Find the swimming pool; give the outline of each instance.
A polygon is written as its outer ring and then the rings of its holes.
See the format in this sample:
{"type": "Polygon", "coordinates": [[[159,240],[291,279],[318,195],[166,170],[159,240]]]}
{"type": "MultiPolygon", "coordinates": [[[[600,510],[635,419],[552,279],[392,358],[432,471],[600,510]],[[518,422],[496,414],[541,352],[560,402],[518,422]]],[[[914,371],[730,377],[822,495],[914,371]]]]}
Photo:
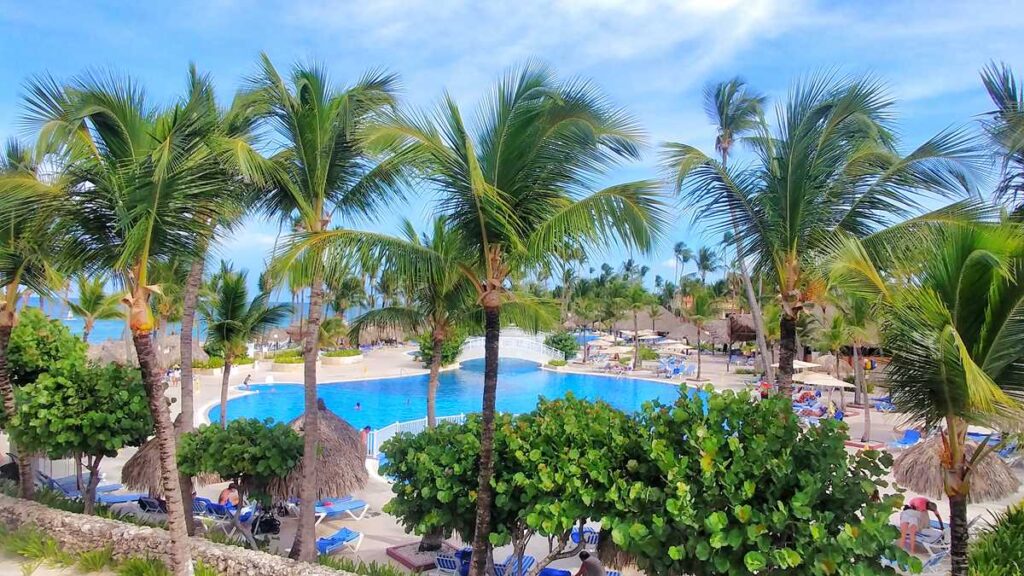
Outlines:
{"type": "MultiPolygon", "coordinates": [[[[628,412],[637,411],[645,401],[657,399],[665,403],[673,402],[679,397],[679,388],[670,384],[620,377],[565,373],[543,370],[536,363],[515,359],[501,359],[497,395],[497,409],[502,412],[523,413],[535,409],[538,397],[561,398],[571,391],[576,397],[594,400],[601,399],[615,407],[628,412]]],[[[376,429],[398,422],[420,419],[425,416],[428,376],[424,375],[320,384],[317,391],[328,408],[359,429],[366,426],[376,429]]],[[[255,393],[228,400],[228,419],[245,417],[288,422],[300,415],[303,409],[303,387],[295,384],[251,385],[255,393]]],[[[437,413],[440,417],[480,411],[483,385],[483,359],[463,362],[459,370],[441,372],[437,399],[437,413]]],[[[211,422],[219,421],[220,409],[218,404],[207,413],[211,422]]]]}

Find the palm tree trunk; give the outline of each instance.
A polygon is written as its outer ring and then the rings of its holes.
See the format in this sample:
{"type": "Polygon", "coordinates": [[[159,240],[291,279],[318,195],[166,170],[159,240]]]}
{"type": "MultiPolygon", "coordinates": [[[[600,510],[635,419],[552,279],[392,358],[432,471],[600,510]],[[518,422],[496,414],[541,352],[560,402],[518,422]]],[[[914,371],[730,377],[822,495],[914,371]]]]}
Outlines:
{"type": "Polygon", "coordinates": [[[304,361],[304,399],[303,436],[304,441],[303,470],[299,491],[300,507],[299,524],[290,554],[291,558],[314,563],[316,558],[315,509],[317,478],[317,456],[320,441],[319,418],[319,411],[317,403],[317,360],[319,349],[319,330],[322,311],[323,293],[322,279],[320,274],[314,274],[311,284],[305,336],[303,345],[304,361]]]}
{"type": "Polygon", "coordinates": [[[150,410],[153,416],[155,436],[158,444],[161,473],[161,482],[167,506],[167,527],[171,539],[169,568],[174,576],[188,576],[192,571],[188,537],[176,458],[176,440],[162,381],[151,334],[149,332],[133,331],[132,336],[147,394],[150,410]]]}
{"type": "Polygon", "coordinates": [[[744,287],[750,308],[755,331],[755,337],[759,353],[764,365],[766,377],[769,382],[774,380],[774,369],[767,360],[769,356],[769,349],[765,338],[763,322],[763,316],[760,304],[755,294],[751,279],[746,266],[745,260],[739,252],[739,246],[737,240],[737,258],[744,287]]]}
{"type": "Polygon", "coordinates": [[[967,526],[967,494],[960,493],[955,495],[948,494],[950,511],[950,554],[952,566],[951,571],[951,576],[968,576],[968,542],[969,536],[967,526]]]}
{"type": "Polygon", "coordinates": [[[702,327],[698,325],[697,328],[697,363],[696,380],[700,382],[701,376],[701,340],[700,333],[702,327]]]}
{"type": "Polygon", "coordinates": [[[493,473],[493,460],[496,392],[499,358],[500,324],[500,308],[497,301],[499,295],[495,292],[487,292],[485,296],[485,363],[484,386],[481,422],[482,426],[481,435],[480,467],[478,481],[476,518],[470,576],[486,576],[487,564],[493,495],[491,484],[493,473]],[[488,302],[487,297],[491,297],[494,301],[488,302]]]}
{"type": "MultiPolygon", "coordinates": [[[[3,311],[0,315],[0,395],[2,395],[4,414],[9,421],[14,415],[16,410],[14,390],[7,367],[7,352],[14,321],[13,311],[3,311]]],[[[11,450],[17,455],[19,475],[19,495],[25,499],[32,499],[34,495],[34,483],[33,464],[31,455],[19,451],[11,440],[11,450]]]]}
{"type": "Polygon", "coordinates": [[[796,319],[783,312],[780,317],[780,349],[778,367],[776,378],[778,393],[784,396],[790,396],[792,392],[793,365],[796,354],[796,319]]]}
{"type": "Polygon", "coordinates": [[[639,344],[638,329],[638,314],[635,310],[633,314],[634,324],[634,349],[633,370],[637,370],[640,364],[639,344]]]}
{"type": "Polygon", "coordinates": [[[434,428],[436,425],[436,396],[439,383],[439,374],[442,363],[442,352],[444,340],[444,335],[436,330],[433,335],[432,350],[432,356],[428,384],[427,411],[427,424],[428,428],[434,428]]]}
{"type": "MultiPolygon", "coordinates": [[[[193,361],[193,345],[195,318],[199,290],[205,266],[205,258],[200,256],[193,261],[184,286],[181,331],[179,338],[181,379],[180,384],[180,394],[181,410],[176,423],[176,432],[179,436],[194,429],[194,384],[193,361]]],[[[183,474],[179,478],[185,510],[191,510],[193,486],[191,477],[183,474]]],[[[191,514],[186,514],[187,531],[190,536],[195,533],[195,520],[191,514]]],[[[226,411],[226,404],[222,403],[222,412],[226,411]]]]}
{"type": "Polygon", "coordinates": [[[861,442],[869,442],[871,435],[871,402],[866,388],[862,362],[860,358],[859,346],[855,342],[852,347],[853,353],[855,388],[860,396],[864,407],[864,429],[861,438],[861,442]]]}
{"type": "Polygon", "coordinates": [[[82,337],[83,341],[88,345],[88,338],[90,333],[92,329],[92,319],[86,319],[84,324],[82,337]]]}
{"type": "Polygon", "coordinates": [[[223,429],[226,429],[227,421],[227,403],[230,380],[230,375],[232,364],[231,356],[226,354],[223,369],[220,399],[220,423],[223,429]]]}

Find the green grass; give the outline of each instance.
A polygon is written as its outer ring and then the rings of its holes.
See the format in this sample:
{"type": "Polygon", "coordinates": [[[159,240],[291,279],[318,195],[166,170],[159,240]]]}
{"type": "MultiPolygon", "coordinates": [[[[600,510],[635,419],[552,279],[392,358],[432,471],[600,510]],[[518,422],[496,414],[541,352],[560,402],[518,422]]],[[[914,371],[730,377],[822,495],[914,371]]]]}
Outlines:
{"type": "Polygon", "coordinates": [[[224,358],[213,356],[204,361],[201,360],[197,361],[193,361],[193,368],[200,369],[211,369],[222,368],[224,365],[224,358]]]}
{"type": "Polygon", "coordinates": [[[408,576],[408,573],[389,564],[383,564],[375,562],[366,563],[341,556],[319,556],[318,559],[319,564],[336,570],[349,572],[363,576],[408,576]]]}
{"type": "Polygon", "coordinates": [[[560,367],[568,365],[566,364],[568,363],[564,360],[559,360],[555,359],[557,360],[550,360],[548,363],[549,366],[556,367],[560,367]]]}
{"type": "Polygon", "coordinates": [[[65,551],[56,539],[46,534],[35,526],[27,525],[13,531],[0,527],[0,545],[5,552],[31,560],[64,567],[73,565],[76,561],[76,557],[65,551]]]}
{"type": "Polygon", "coordinates": [[[102,549],[89,551],[81,553],[78,558],[77,565],[78,570],[83,573],[88,573],[97,572],[114,564],[113,552],[110,546],[102,549]]]}
{"type": "Polygon", "coordinates": [[[1024,574],[1024,501],[1010,508],[1003,514],[996,517],[994,526],[984,531],[970,544],[969,555],[969,575],[974,576],[1013,576],[1024,574]]]}
{"type": "Polygon", "coordinates": [[[363,353],[357,349],[343,349],[341,350],[337,350],[325,352],[323,354],[324,357],[352,357],[361,355],[363,353]]]}
{"type": "Polygon", "coordinates": [[[144,558],[139,557],[127,559],[118,565],[115,572],[119,576],[171,576],[170,571],[162,561],[152,558],[144,558]]]}

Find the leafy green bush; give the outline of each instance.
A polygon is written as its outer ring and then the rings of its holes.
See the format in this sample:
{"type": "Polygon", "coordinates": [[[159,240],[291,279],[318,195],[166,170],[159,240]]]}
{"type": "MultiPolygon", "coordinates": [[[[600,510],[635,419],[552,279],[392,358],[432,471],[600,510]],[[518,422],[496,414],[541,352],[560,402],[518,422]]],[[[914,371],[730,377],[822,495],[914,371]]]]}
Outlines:
{"type": "Polygon", "coordinates": [[[550,335],[545,338],[544,344],[562,352],[567,360],[574,358],[580,349],[580,345],[573,334],[566,331],[562,331],[550,335]]]}
{"type": "Polygon", "coordinates": [[[322,353],[324,357],[353,357],[358,356],[362,354],[361,350],[357,349],[343,349],[339,350],[335,350],[322,353]]]}
{"type": "MultiPolygon", "coordinates": [[[[455,362],[461,352],[466,336],[464,332],[458,331],[454,331],[445,338],[442,344],[441,353],[441,365],[446,366],[455,362]]],[[[429,368],[432,362],[433,354],[433,340],[430,333],[424,333],[418,339],[420,358],[425,368],[429,368]]]]}
{"type": "Polygon", "coordinates": [[[232,359],[232,364],[237,366],[254,364],[255,360],[247,355],[240,355],[232,359]]]}
{"type": "Polygon", "coordinates": [[[880,485],[893,458],[885,452],[865,451],[852,456],[845,451],[846,426],[831,420],[807,431],[802,430],[787,398],[773,397],[754,403],[748,393],[712,393],[704,400],[684,394],[673,404],[647,403],[638,417],[640,452],[634,453],[628,480],[607,491],[613,510],[603,515],[602,528],[611,532],[614,543],[632,557],[646,574],[707,574],[784,573],[790,575],[883,573],[882,557],[907,565],[910,556],[895,545],[899,530],[887,522],[896,504],[895,497],[872,503],[870,494],[880,485]]]}
{"type": "Polygon", "coordinates": [[[273,362],[279,364],[301,364],[304,362],[304,358],[301,356],[286,355],[284,356],[276,356],[273,358],[273,362]]]}
{"type": "Polygon", "coordinates": [[[738,367],[734,369],[735,374],[740,375],[753,375],[758,373],[755,369],[747,367],[738,367]]]}
{"type": "Polygon", "coordinates": [[[303,355],[303,351],[299,348],[289,348],[287,349],[281,350],[275,353],[273,357],[275,360],[283,358],[299,357],[300,359],[303,355]]]}
{"type": "Polygon", "coordinates": [[[80,572],[89,573],[101,571],[114,563],[112,548],[106,547],[101,549],[88,551],[80,553],[77,562],[77,567],[80,572]]]}
{"type": "Polygon", "coordinates": [[[211,356],[206,360],[197,360],[193,362],[193,367],[199,369],[212,369],[223,368],[225,364],[224,358],[217,356],[211,356]]]}
{"type": "Polygon", "coordinates": [[[659,354],[654,350],[650,348],[645,346],[640,346],[639,351],[640,361],[647,361],[656,360],[659,358],[659,354]]]}
{"type": "Polygon", "coordinates": [[[556,360],[550,360],[548,363],[549,366],[556,367],[562,367],[567,365],[567,361],[565,360],[560,360],[554,359],[556,360]]]}
{"type": "Polygon", "coordinates": [[[329,556],[319,555],[318,560],[319,564],[336,570],[348,572],[365,576],[407,576],[406,572],[388,564],[383,564],[375,562],[366,562],[339,556],[329,556]]]}
{"type": "Polygon", "coordinates": [[[971,542],[969,552],[969,572],[971,576],[1013,576],[1024,574],[1024,501],[1010,508],[996,519],[993,527],[987,529],[971,542]]]}

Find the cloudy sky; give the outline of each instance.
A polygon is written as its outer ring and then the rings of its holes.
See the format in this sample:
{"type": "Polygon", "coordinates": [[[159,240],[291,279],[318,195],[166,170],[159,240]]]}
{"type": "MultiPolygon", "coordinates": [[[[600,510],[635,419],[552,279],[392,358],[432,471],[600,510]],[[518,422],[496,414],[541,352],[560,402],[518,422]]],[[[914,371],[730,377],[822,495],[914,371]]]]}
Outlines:
{"type": "MultiPolygon", "coordinates": [[[[495,2],[440,0],[376,0],[371,2],[198,0],[133,2],[35,2],[0,0],[0,137],[21,136],[19,98],[25,78],[46,72],[62,79],[90,69],[112,69],[139,78],[155,101],[168,102],[183,90],[188,62],[212,74],[225,100],[255,68],[256,56],[264,50],[280,68],[301,60],[325,63],[338,84],[349,83],[370,67],[383,67],[401,75],[404,101],[411,106],[430,106],[447,89],[467,108],[475,105],[503,70],[532,58],[546,62],[564,76],[578,75],[593,79],[614,101],[632,111],[647,130],[649,143],[644,161],[611,174],[610,181],[655,177],[654,154],[658,143],[671,140],[713,148],[713,131],[702,111],[701,90],[706,83],[739,75],[775,100],[784,97],[788,86],[803,76],[824,70],[876,75],[886,83],[897,101],[903,147],[909,148],[945,127],[971,122],[990,108],[976,73],[990,60],[1006,62],[1024,75],[1024,2],[871,1],[828,3],[805,0],[586,0],[495,2]]],[[[277,227],[254,220],[220,246],[220,254],[257,274],[277,227]]],[[[682,239],[692,246],[718,243],[682,214],[656,253],[639,258],[659,273],[671,275],[671,244],[682,239]]],[[[398,214],[424,222],[433,206],[427,194],[362,227],[391,230],[398,214]]],[[[619,263],[626,255],[612,252],[594,258],[619,263]]]]}

